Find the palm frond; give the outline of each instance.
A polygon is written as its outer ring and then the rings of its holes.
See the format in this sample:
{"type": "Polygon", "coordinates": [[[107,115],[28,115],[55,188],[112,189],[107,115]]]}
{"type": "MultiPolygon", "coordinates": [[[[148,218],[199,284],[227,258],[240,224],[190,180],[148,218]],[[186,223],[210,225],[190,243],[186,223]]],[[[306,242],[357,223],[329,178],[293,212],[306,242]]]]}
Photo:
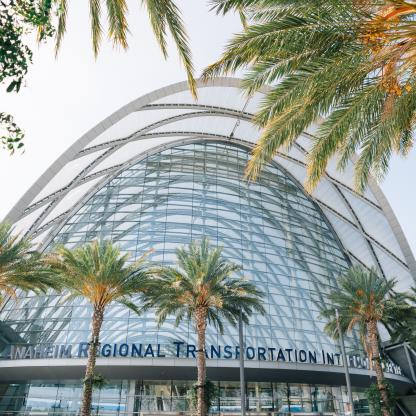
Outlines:
{"type": "Polygon", "coordinates": [[[151,271],[144,256],[134,263],[128,264],[128,256],[120,253],[119,249],[109,241],[95,241],[73,249],[58,247],[55,252],[46,258],[45,262],[54,276],[73,297],[83,297],[95,307],[104,309],[113,302],[118,302],[139,313],[142,307],[133,304],[132,297],[146,291],[151,271]]]}
{"type": "Polygon", "coordinates": [[[64,34],[65,34],[67,27],[67,17],[68,11],[67,6],[67,0],[58,0],[57,3],[57,9],[58,23],[56,33],[55,52],[55,56],[57,56],[61,46],[64,34]]]}
{"type": "Polygon", "coordinates": [[[59,290],[60,286],[60,282],[54,279],[50,272],[49,268],[45,265],[41,254],[35,251],[29,239],[13,233],[13,229],[10,224],[4,223],[0,223],[0,301],[4,301],[4,298],[8,296],[16,297],[16,290],[19,289],[24,291],[45,292],[50,288],[59,290]]]}
{"type": "Polygon", "coordinates": [[[124,49],[128,48],[127,35],[129,31],[127,20],[128,7],[125,0],[107,0],[107,9],[109,28],[108,34],[110,39],[113,39],[114,45],[120,45],[124,49]]]}
{"type": "Polygon", "coordinates": [[[333,0],[328,1],[242,0],[213,0],[213,7],[218,13],[237,12],[241,7],[248,18],[248,26],[227,44],[225,51],[218,61],[208,67],[202,74],[205,79],[242,70],[247,72],[242,85],[249,96],[266,86],[270,87],[255,118],[255,122],[264,129],[246,170],[249,179],[254,180],[282,146],[288,149],[305,129],[323,119],[310,154],[306,187],[311,192],[327,169],[328,161],[337,155],[339,169],[345,168],[354,152],[360,153],[355,172],[356,189],[362,192],[372,174],[380,180],[387,172],[392,154],[406,155],[413,146],[416,115],[412,94],[416,88],[416,48],[413,40],[416,35],[416,4],[397,1],[375,3],[333,0]]]}
{"type": "Polygon", "coordinates": [[[380,277],[374,269],[367,270],[361,267],[351,267],[338,281],[339,287],[328,295],[328,305],[317,305],[320,309],[320,314],[327,322],[325,330],[332,338],[339,338],[336,316],[336,309],[339,313],[339,325],[343,333],[350,333],[355,330],[359,333],[364,350],[367,350],[367,323],[371,321],[384,324],[393,334],[400,326],[406,327],[402,318],[407,314],[416,317],[409,299],[408,295],[393,290],[397,282],[393,279],[387,279],[380,277]]]}
{"type": "Polygon", "coordinates": [[[97,56],[98,54],[102,37],[101,13],[101,4],[100,0],[89,0],[90,13],[91,27],[92,43],[94,55],[97,56]]]}
{"type": "Polygon", "coordinates": [[[193,67],[191,51],[188,44],[188,38],[179,9],[173,1],[169,0],[143,0],[147,7],[153,31],[164,56],[167,57],[166,39],[167,27],[174,41],[181,60],[184,66],[187,75],[188,83],[192,95],[196,98],[197,94],[196,82],[194,76],[194,67],[193,67]]]}

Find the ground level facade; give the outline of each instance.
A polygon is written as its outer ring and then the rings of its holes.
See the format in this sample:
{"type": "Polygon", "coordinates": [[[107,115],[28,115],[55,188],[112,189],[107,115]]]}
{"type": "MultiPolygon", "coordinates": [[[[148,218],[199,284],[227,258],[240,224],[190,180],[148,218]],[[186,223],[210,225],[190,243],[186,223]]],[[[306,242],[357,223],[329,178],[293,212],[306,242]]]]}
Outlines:
{"type": "MultiPolygon", "coordinates": [[[[190,393],[192,382],[177,380],[120,380],[116,381],[108,381],[104,387],[96,390],[93,399],[93,415],[112,416],[122,416],[144,414],[158,414],[166,412],[190,412],[192,408],[190,393]]],[[[260,382],[246,382],[247,411],[251,413],[270,414],[298,413],[307,414],[323,413],[328,415],[345,414],[348,410],[348,401],[345,387],[286,383],[260,382]]],[[[13,384],[0,386],[2,397],[0,405],[0,414],[7,416],[18,415],[56,415],[75,416],[80,406],[82,390],[79,383],[34,382],[29,384],[13,384]]],[[[213,381],[217,388],[217,396],[211,409],[211,413],[240,413],[240,387],[239,382],[213,381]]],[[[353,395],[356,414],[365,415],[370,413],[363,388],[355,388],[353,395]]]]}

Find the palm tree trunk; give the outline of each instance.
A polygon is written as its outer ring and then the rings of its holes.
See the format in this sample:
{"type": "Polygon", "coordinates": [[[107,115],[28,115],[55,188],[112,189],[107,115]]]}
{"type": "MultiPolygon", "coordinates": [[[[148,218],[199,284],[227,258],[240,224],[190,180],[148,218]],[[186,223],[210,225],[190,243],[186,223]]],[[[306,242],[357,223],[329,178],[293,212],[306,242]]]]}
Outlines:
{"type": "Polygon", "coordinates": [[[96,360],[97,353],[99,342],[99,337],[104,315],[104,308],[94,307],[92,321],[92,329],[91,338],[89,344],[88,358],[87,363],[84,382],[83,398],[81,412],[81,416],[90,416],[91,412],[92,397],[93,387],[93,382],[96,360]]]}
{"type": "Polygon", "coordinates": [[[198,374],[197,383],[197,416],[207,416],[207,411],[205,399],[206,368],[205,345],[206,321],[206,310],[203,308],[199,308],[195,313],[195,317],[198,341],[197,362],[197,370],[198,374]]]}
{"type": "Polygon", "coordinates": [[[377,326],[377,321],[368,321],[367,324],[367,332],[369,340],[369,344],[371,351],[371,367],[375,370],[377,382],[377,386],[382,400],[381,409],[383,416],[390,416],[389,406],[389,402],[383,370],[381,364],[380,354],[379,347],[379,338],[377,326]]]}

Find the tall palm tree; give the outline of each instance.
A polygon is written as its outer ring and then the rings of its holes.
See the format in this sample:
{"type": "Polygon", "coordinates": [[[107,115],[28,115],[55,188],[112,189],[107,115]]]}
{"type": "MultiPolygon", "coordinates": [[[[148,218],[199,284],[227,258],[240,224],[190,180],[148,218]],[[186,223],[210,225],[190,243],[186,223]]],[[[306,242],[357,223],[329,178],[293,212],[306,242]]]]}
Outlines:
{"type": "MultiPolygon", "coordinates": [[[[185,68],[191,93],[196,97],[196,83],[194,77],[194,69],[188,39],[179,8],[173,0],[142,0],[141,2],[147,9],[152,29],[164,57],[167,58],[167,35],[170,34],[175,44],[181,60],[185,68]]],[[[128,48],[127,36],[129,32],[127,17],[128,13],[127,0],[106,0],[105,6],[101,0],[88,0],[90,16],[92,43],[95,56],[98,54],[103,35],[102,14],[102,8],[106,8],[108,32],[108,38],[113,41],[114,45],[124,49],[128,48]]],[[[68,5],[68,0],[40,0],[40,8],[49,17],[48,24],[39,23],[39,39],[45,38],[45,31],[50,30],[49,22],[54,20],[53,15],[57,14],[56,33],[56,55],[59,50],[65,33],[67,29],[68,5]]]]}
{"type": "Polygon", "coordinates": [[[328,296],[329,307],[323,306],[320,314],[328,320],[325,329],[332,337],[338,338],[336,312],[338,308],[340,329],[343,332],[350,332],[354,329],[358,330],[361,336],[363,346],[367,353],[370,361],[370,366],[375,370],[378,388],[382,399],[382,412],[384,416],[390,416],[390,410],[384,375],[381,363],[380,348],[380,338],[378,330],[378,324],[383,324],[387,328],[391,330],[395,322],[407,312],[412,312],[413,307],[406,302],[407,296],[401,293],[394,292],[395,280],[380,277],[374,269],[367,270],[361,267],[352,267],[338,281],[339,287],[328,296]]]}
{"type": "Polygon", "coordinates": [[[218,13],[243,10],[247,17],[246,27],[229,42],[221,58],[205,70],[203,76],[207,78],[248,68],[242,85],[249,95],[265,86],[270,86],[254,119],[264,129],[246,169],[247,178],[255,179],[265,164],[283,147],[291,147],[299,135],[313,123],[320,123],[314,138],[308,161],[306,188],[312,190],[324,173],[329,160],[337,154],[339,169],[344,169],[355,151],[359,154],[355,169],[355,183],[358,190],[365,188],[371,174],[381,179],[388,169],[391,154],[407,155],[413,145],[413,135],[416,119],[416,44],[414,40],[416,33],[416,3],[403,0],[372,0],[368,1],[346,0],[212,0],[218,13]]]}
{"type": "Polygon", "coordinates": [[[204,396],[204,391],[206,380],[205,335],[208,324],[212,324],[223,333],[223,319],[236,326],[241,311],[244,322],[248,323],[248,317],[254,312],[265,313],[264,309],[261,303],[262,293],[253,284],[241,279],[230,277],[236,272],[240,270],[239,266],[229,262],[223,257],[221,248],[210,248],[208,240],[204,238],[201,242],[191,242],[188,248],[183,247],[176,250],[177,267],[161,267],[154,270],[155,276],[146,295],[148,299],[147,306],[155,306],[159,325],[161,325],[168,315],[176,315],[176,326],[185,318],[192,321],[195,325],[197,336],[197,369],[198,373],[197,388],[197,416],[205,416],[207,412],[204,396]]]}
{"type": "Polygon", "coordinates": [[[55,276],[69,293],[68,299],[79,297],[86,299],[92,305],[92,310],[91,335],[89,345],[88,358],[84,381],[84,386],[81,416],[89,416],[91,412],[92,393],[97,352],[101,329],[106,309],[109,305],[116,302],[126,306],[138,313],[138,309],[130,299],[144,290],[148,276],[149,270],[143,257],[128,265],[128,256],[121,254],[118,248],[108,241],[99,242],[95,241],[73,249],[59,247],[46,261],[55,276]]]}
{"type": "Polygon", "coordinates": [[[25,291],[44,292],[50,287],[57,288],[59,285],[52,277],[50,273],[43,263],[41,255],[35,251],[30,240],[13,233],[13,229],[11,225],[7,223],[0,223],[0,306],[3,304],[6,297],[16,298],[16,289],[20,289],[25,291]]]}

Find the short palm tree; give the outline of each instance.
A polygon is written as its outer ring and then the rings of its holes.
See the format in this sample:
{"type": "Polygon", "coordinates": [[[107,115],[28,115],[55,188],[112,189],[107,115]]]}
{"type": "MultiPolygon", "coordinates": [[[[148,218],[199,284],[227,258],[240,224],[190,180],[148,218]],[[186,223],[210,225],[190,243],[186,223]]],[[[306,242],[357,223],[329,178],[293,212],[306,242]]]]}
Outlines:
{"type": "Polygon", "coordinates": [[[55,277],[69,293],[68,298],[80,297],[86,299],[92,306],[92,327],[84,383],[84,387],[81,416],[89,416],[91,412],[92,391],[95,377],[95,366],[100,334],[106,308],[113,303],[119,303],[138,312],[138,309],[132,301],[132,296],[139,294],[144,290],[148,276],[148,269],[143,257],[128,265],[128,256],[121,254],[118,248],[108,241],[99,242],[95,241],[73,249],[60,247],[45,260],[50,267],[55,277]]]}
{"type": "Polygon", "coordinates": [[[229,42],[221,58],[205,70],[203,76],[207,78],[248,68],[243,85],[249,95],[265,86],[270,86],[254,119],[264,130],[254,150],[246,171],[248,177],[255,180],[264,165],[283,147],[291,147],[299,135],[312,124],[319,122],[308,161],[307,189],[312,190],[324,173],[330,159],[337,154],[339,169],[344,169],[355,151],[359,154],[355,169],[356,189],[363,190],[372,174],[380,179],[388,170],[391,154],[407,155],[413,145],[413,133],[416,121],[416,44],[414,40],[416,33],[416,3],[402,0],[359,1],[353,0],[212,0],[218,13],[243,10],[248,18],[245,28],[229,42]]]}
{"type": "Polygon", "coordinates": [[[338,308],[340,329],[343,332],[350,332],[354,329],[358,330],[361,336],[362,342],[370,361],[370,366],[375,370],[378,388],[382,399],[382,411],[384,416],[390,416],[390,410],[386,385],[381,363],[380,348],[380,338],[378,330],[378,324],[383,324],[390,330],[403,314],[412,311],[412,306],[407,303],[407,297],[403,294],[394,292],[396,281],[380,277],[374,269],[367,270],[361,267],[352,267],[338,281],[339,287],[328,296],[330,307],[324,306],[320,314],[328,320],[325,330],[335,338],[339,337],[337,326],[336,312],[338,308]]]}
{"type": "Polygon", "coordinates": [[[250,315],[254,312],[265,313],[264,309],[261,303],[262,293],[253,284],[241,279],[233,278],[232,275],[241,269],[238,265],[227,262],[223,256],[221,248],[210,248],[208,240],[204,238],[201,242],[191,242],[188,248],[179,248],[176,252],[178,267],[161,267],[154,270],[155,276],[152,280],[151,288],[146,294],[148,301],[147,306],[155,306],[159,325],[162,324],[168,315],[175,315],[177,325],[184,319],[194,321],[197,337],[197,369],[198,373],[197,388],[197,416],[205,416],[207,412],[204,397],[206,378],[205,337],[207,325],[212,324],[223,332],[223,320],[227,321],[233,325],[237,324],[241,310],[243,320],[247,323],[250,315]]]}
{"type": "Polygon", "coordinates": [[[37,252],[34,249],[30,239],[13,234],[13,229],[11,225],[6,223],[0,223],[0,306],[3,304],[6,297],[16,298],[16,289],[20,289],[25,291],[44,292],[50,287],[58,288],[59,284],[54,280],[42,261],[42,256],[37,252]]]}

